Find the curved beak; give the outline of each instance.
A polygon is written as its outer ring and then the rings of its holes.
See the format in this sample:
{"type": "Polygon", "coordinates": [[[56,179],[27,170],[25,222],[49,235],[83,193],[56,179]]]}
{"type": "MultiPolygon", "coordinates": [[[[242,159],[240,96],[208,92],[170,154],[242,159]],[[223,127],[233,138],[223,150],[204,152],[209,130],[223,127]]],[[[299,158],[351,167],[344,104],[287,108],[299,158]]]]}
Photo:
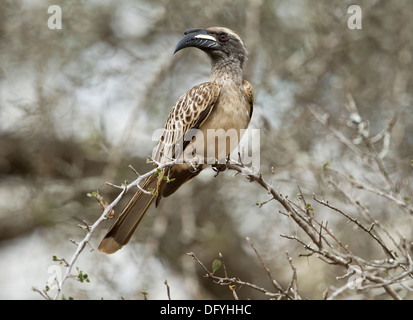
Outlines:
{"type": "Polygon", "coordinates": [[[195,47],[204,50],[216,49],[221,48],[215,37],[211,35],[204,29],[191,29],[184,32],[185,35],[177,44],[174,51],[174,54],[182,49],[189,47],[195,47]]]}

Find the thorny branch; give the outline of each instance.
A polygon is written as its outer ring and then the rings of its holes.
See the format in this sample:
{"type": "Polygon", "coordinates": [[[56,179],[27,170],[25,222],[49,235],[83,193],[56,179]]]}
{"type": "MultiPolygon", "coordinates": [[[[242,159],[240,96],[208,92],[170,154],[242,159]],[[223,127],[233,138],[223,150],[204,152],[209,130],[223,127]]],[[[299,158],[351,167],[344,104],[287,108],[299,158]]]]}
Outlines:
{"type": "MultiPolygon", "coordinates": [[[[314,208],[298,186],[298,201],[293,201],[283,195],[264,179],[263,175],[247,167],[240,161],[227,159],[226,168],[235,172],[261,187],[272,197],[259,205],[261,206],[273,200],[283,207],[284,212],[280,211],[293,221],[301,231],[294,236],[282,234],[281,236],[299,243],[306,251],[298,256],[310,257],[314,255],[328,264],[342,266],[345,270],[345,274],[336,280],[342,280],[352,276],[354,267],[360,268],[358,292],[368,292],[373,289],[382,288],[392,299],[402,299],[401,290],[412,291],[413,273],[412,242],[402,237],[398,240],[375,219],[367,207],[358,200],[352,199],[330,176],[326,181],[343,194],[345,198],[358,209],[364,222],[325,200],[320,200],[314,193],[312,199],[320,208],[314,208]],[[328,226],[328,222],[319,219],[318,214],[321,208],[340,215],[355,226],[380,246],[385,255],[384,259],[369,260],[354,254],[349,246],[341,241],[328,226]]],[[[400,198],[394,183],[387,172],[383,163],[384,151],[377,152],[373,145],[382,137],[388,137],[395,120],[391,120],[386,130],[373,138],[369,138],[368,125],[361,119],[351,98],[349,98],[349,109],[352,113],[350,123],[357,128],[360,139],[351,140],[347,138],[328,121],[328,115],[322,113],[312,105],[311,110],[315,117],[322,123],[344,144],[385,180],[387,189],[382,190],[358,181],[326,165],[322,168],[326,174],[331,173],[343,179],[354,187],[365,190],[383,198],[411,213],[413,209],[410,204],[400,198]],[[364,142],[370,155],[361,150],[356,144],[364,142]]],[[[227,268],[223,262],[224,276],[219,276],[210,271],[194,253],[188,253],[206,272],[205,277],[211,279],[219,285],[228,286],[232,292],[235,299],[239,299],[235,286],[249,287],[275,299],[301,299],[298,290],[297,271],[292,262],[291,256],[286,252],[287,259],[292,271],[291,283],[285,288],[275,280],[271,271],[261,257],[251,240],[246,238],[276,291],[270,290],[228,275],[227,268]]],[[[156,167],[152,170],[142,175],[136,172],[139,178],[125,186],[114,186],[123,190],[109,205],[102,198],[96,198],[104,211],[95,223],[91,225],[85,223],[86,236],[77,244],[77,248],[71,259],[66,264],[67,269],[63,277],[57,284],[57,290],[53,298],[58,299],[66,280],[72,276],[71,271],[77,259],[90,239],[93,233],[102,221],[113,215],[113,209],[127,191],[141,183],[145,179],[159,170],[176,164],[176,159],[163,164],[153,161],[156,167]]],[[[338,288],[326,289],[323,295],[325,299],[333,299],[352,288],[348,283],[338,288]]],[[[53,297],[43,291],[35,290],[48,300],[53,297]]],[[[169,297],[169,286],[165,282],[169,297]]]]}
{"type": "Polygon", "coordinates": [[[388,258],[381,260],[366,260],[352,253],[347,245],[343,244],[335,235],[331,229],[327,228],[327,223],[318,220],[314,211],[309,216],[308,207],[308,203],[304,198],[303,193],[299,192],[300,197],[304,205],[302,206],[287,199],[281,195],[267,182],[263,178],[261,174],[255,173],[250,169],[238,163],[232,162],[226,164],[230,170],[234,170],[242,174],[249,180],[257,183],[271,194],[275,200],[279,202],[286,211],[291,219],[299,226],[306,236],[310,238],[310,242],[304,240],[296,236],[281,235],[284,237],[296,241],[301,244],[308,253],[304,256],[310,256],[316,254],[320,259],[329,264],[338,265],[343,267],[347,270],[352,265],[356,265],[360,267],[362,271],[361,277],[365,283],[359,290],[368,290],[374,288],[383,288],[393,299],[402,299],[391,286],[395,284],[401,284],[405,282],[411,282],[413,277],[412,248],[412,243],[404,239],[399,244],[397,252],[381,239],[374,230],[374,222],[368,228],[362,224],[355,218],[325,201],[313,196],[313,199],[319,204],[343,216],[349,221],[353,223],[382,247],[388,258]]]}
{"type": "MultiPolygon", "coordinates": [[[[210,271],[200,259],[192,252],[186,254],[191,257],[203,268],[206,273],[204,277],[211,279],[217,284],[223,286],[228,286],[231,291],[235,292],[235,286],[245,286],[260,292],[273,299],[280,299],[284,298],[289,299],[300,299],[297,292],[293,288],[296,284],[296,274],[293,267],[293,277],[291,281],[295,285],[291,286],[291,284],[287,289],[283,289],[281,285],[272,277],[268,268],[264,265],[267,273],[269,275],[273,285],[277,291],[275,292],[271,291],[252,283],[243,281],[236,277],[229,277],[225,271],[224,277],[217,276],[214,272],[210,271]]],[[[262,260],[249,238],[247,240],[262,263],[262,260]]],[[[238,295],[234,294],[235,299],[238,299],[238,295]]],[[[226,268],[224,262],[223,264],[226,271],[226,268]]]]}
{"type": "MultiPolygon", "coordinates": [[[[92,235],[99,225],[103,221],[113,214],[113,210],[116,205],[129,190],[140,185],[146,178],[156,173],[160,169],[172,166],[176,163],[176,160],[162,164],[156,163],[154,164],[158,165],[152,170],[142,175],[139,175],[137,179],[131,183],[127,185],[122,187],[122,191],[120,193],[110,204],[106,205],[103,212],[100,217],[96,220],[94,224],[85,228],[87,231],[86,236],[77,244],[77,248],[66,267],[67,268],[61,280],[57,284],[57,289],[55,295],[53,296],[53,300],[57,300],[59,298],[64,285],[67,279],[71,277],[71,271],[78,258],[80,254],[88,243],[92,235]]],[[[101,205],[105,202],[100,201],[99,204],[101,205]]]]}
{"type": "Polygon", "coordinates": [[[309,109],[316,119],[321,123],[326,126],[329,131],[342,143],[351,150],[367,165],[381,176],[385,181],[391,192],[395,193],[397,189],[389,174],[386,170],[383,161],[383,157],[387,154],[391,131],[397,119],[397,115],[394,115],[392,119],[389,120],[387,127],[380,133],[373,137],[370,137],[369,125],[368,121],[363,120],[358,112],[357,107],[351,95],[347,95],[348,103],[346,106],[350,113],[350,120],[344,122],[348,125],[348,126],[357,130],[357,137],[352,140],[348,138],[340,131],[333,126],[329,120],[329,115],[321,111],[321,109],[314,105],[309,106],[309,109]],[[381,152],[377,152],[374,143],[379,141],[382,136],[383,140],[383,147],[381,152]],[[369,152],[364,152],[359,146],[362,142],[369,152]]]}
{"type": "MultiPolygon", "coordinates": [[[[359,200],[353,200],[331,179],[326,180],[344,194],[348,201],[358,208],[367,224],[363,223],[343,210],[313,195],[312,199],[323,208],[339,214],[362,231],[382,248],[386,258],[379,260],[367,260],[354,254],[349,247],[340,240],[328,226],[328,223],[319,220],[315,211],[298,186],[299,203],[294,202],[283,196],[269,183],[264,179],[262,173],[255,173],[240,162],[228,161],[227,168],[243,175],[250,181],[256,183],[267,191],[273,197],[267,201],[262,203],[259,207],[275,199],[284,209],[287,214],[304,233],[305,237],[284,235],[280,236],[296,241],[307,251],[299,256],[310,256],[315,255],[326,263],[341,266],[346,269],[346,274],[337,280],[345,279],[351,274],[350,270],[354,265],[361,269],[359,276],[362,284],[357,289],[361,292],[381,287],[392,299],[403,299],[398,292],[403,288],[410,291],[413,277],[412,248],[412,243],[401,236],[399,242],[372,216],[367,207],[361,204],[359,200]]],[[[391,130],[395,123],[396,115],[391,120],[383,131],[371,138],[368,122],[363,120],[359,114],[354,100],[348,95],[348,109],[351,113],[348,125],[357,130],[358,138],[351,140],[346,137],[328,121],[328,115],[321,112],[313,105],[310,109],[314,116],[332,132],[337,139],[345,145],[385,180],[388,190],[382,190],[350,178],[327,165],[323,168],[326,173],[334,173],[343,178],[354,187],[365,190],[390,201],[408,212],[413,214],[413,209],[408,202],[401,199],[396,187],[385,167],[383,159],[387,152],[391,130]],[[383,148],[379,153],[373,145],[383,138],[383,148]],[[366,146],[367,152],[357,146],[362,143],[366,146]]],[[[274,280],[270,271],[261,258],[254,246],[250,243],[273,285],[281,296],[288,299],[299,298],[296,287],[292,290],[295,294],[293,298],[289,293],[293,285],[297,285],[295,268],[290,264],[295,273],[289,289],[285,290],[274,280]]],[[[327,289],[324,295],[325,299],[333,299],[352,287],[347,284],[335,290],[330,295],[327,289]]]]}
{"type": "MultiPolygon", "coordinates": [[[[388,257],[381,260],[366,260],[353,254],[348,247],[341,242],[328,227],[328,224],[318,220],[315,212],[309,210],[310,205],[299,188],[299,196],[301,203],[296,203],[283,196],[270,184],[264,179],[262,174],[254,172],[249,168],[237,161],[229,160],[226,164],[227,169],[235,171],[265,189],[287,212],[287,216],[293,220],[310,240],[310,242],[296,236],[280,235],[286,238],[296,241],[301,244],[306,251],[302,256],[311,256],[315,254],[326,263],[343,266],[347,271],[352,264],[360,267],[362,271],[361,276],[364,284],[358,290],[369,290],[375,288],[383,288],[393,299],[402,299],[392,286],[396,284],[400,287],[409,288],[413,275],[413,260],[411,256],[411,243],[404,239],[401,243],[396,254],[374,231],[374,223],[367,227],[353,217],[324,200],[319,200],[314,194],[313,201],[343,216],[362,230],[371,237],[381,246],[388,257]]],[[[275,292],[245,281],[235,277],[228,277],[225,264],[224,267],[225,273],[224,277],[217,276],[206,267],[194,253],[189,253],[202,267],[206,272],[205,277],[209,278],[219,285],[228,285],[233,292],[234,297],[238,298],[234,285],[247,287],[261,292],[273,299],[301,299],[298,290],[297,272],[288,253],[287,258],[293,273],[289,286],[285,289],[275,280],[270,270],[264,262],[249,237],[247,240],[267,274],[273,286],[276,290],[275,292]]],[[[83,240],[78,243],[76,251],[68,263],[66,271],[62,279],[57,285],[57,290],[53,298],[58,300],[66,280],[71,277],[71,271],[77,259],[99,224],[111,213],[116,205],[128,190],[138,185],[147,177],[154,174],[160,169],[174,165],[177,161],[171,161],[163,164],[156,163],[157,167],[146,173],[139,176],[136,180],[124,187],[116,199],[106,206],[103,213],[93,225],[86,224],[87,233],[83,240]]],[[[342,287],[329,296],[327,291],[325,298],[333,298],[349,288],[342,287]]]]}

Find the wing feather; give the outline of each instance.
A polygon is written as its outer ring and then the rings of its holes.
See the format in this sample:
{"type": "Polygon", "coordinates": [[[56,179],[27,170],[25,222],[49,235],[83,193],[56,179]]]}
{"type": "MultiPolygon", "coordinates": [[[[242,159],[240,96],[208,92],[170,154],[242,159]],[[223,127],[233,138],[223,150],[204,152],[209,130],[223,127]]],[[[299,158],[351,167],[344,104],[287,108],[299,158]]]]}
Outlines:
{"type": "Polygon", "coordinates": [[[194,87],[181,96],[169,114],[162,134],[153,153],[153,159],[161,163],[170,161],[179,157],[182,153],[186,146],[191,141],[186,141],[185,135],[190,134],[192,129],[198,129],[201,125],[208,117],[213,109],[219,96],[220,90],[218,85],[212,82],[205,82],[194,87]]]}
{"type": "Polygon", "coordinates": [[[253,90],[251,85],[248,81],[244,80],[243,81],[243,85],[247,101],[248,101],[250,105],[249,116],[251,119],[253,111],[254,97],[253,90]]]}

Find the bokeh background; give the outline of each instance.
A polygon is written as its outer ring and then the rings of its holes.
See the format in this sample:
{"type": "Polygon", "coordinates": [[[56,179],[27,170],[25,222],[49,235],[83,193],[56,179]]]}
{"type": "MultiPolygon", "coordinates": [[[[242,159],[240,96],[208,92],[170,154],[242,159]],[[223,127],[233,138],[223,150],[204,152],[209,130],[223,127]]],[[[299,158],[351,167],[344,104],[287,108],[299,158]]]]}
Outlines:
{"type": "MultiPolygon", "coordinates": [[[[240,33],[250,52],[245,77],[254,87],[256,99],[251,127],[261,129],[261,171],[283,193],[297,198],[297,184],[306,195],[317,194],[347,209],[347,202],[323,181],[322,166],[327,161],[344,172],[359,177],[368,174],[362,162],[331,136],[326,128],[314,120],[307,106],[315,104],[331,115],[331,119],[350,139],[352,133],[339,120],[349,114],[345,107],[348,93],[353,97],[363,118],[369,120],[372,134],[379,132],[397,112],[398,120],[392,131],[390,148],[384,162],[406,199],[412,196],[413,122],[413,2],[409,0],[386,1],[382,0],[356,1],[363,11],[362,30],[350,30],[347,26],[349,1],[281,0],[178,0],[65,1],[33,0],[0,0],[0,299],[42,299],[31,287],[42,289],[51,275],[52,256],[69,259],[76,249],[71,240],[80,241],[85,233],[77,226],[85,220],[92,224],[101,213],[99,206],[87,193],[97,190],[109,203],[120,191],[103,184],[107,181],[117,184],[136,178],[127,165],[132,164],[140,173],[150,170],[146,160],[153,147],[152,132],[162,127],[171,108],[179,96],[194,85],[208,80],[210,66],[206,55],[193,48],[171,55],[185,29],[224,25],[240,33]],[[50,30],[47,25],[49,5],[60,5],[63,17],[61,30],[50,30]]],[[[62,294],[79,299],[143,299],[145,290],[148,299],[167,299],[164,281],[168,280],[173,299],[232,299],[231,291],[202,277],[204,271],[185,253],[193,252],[208,266],[222,252],[229,274],[271,289],[267,276],[244,237],[250,236],[275,278],[287,286],[292,272],[284,254],[287,249],[297,267],[300,295],[312,299],[321,299],[324,289],[337,284],[337,270],[314,257],[299,257],[303,247],[279,235],[297,233],[296,225],[279,213],[280,207],[273,201],[260,208],[255,203],[268,200],[268,194],[239,176],[226,171],[215,178],[213,170],[206,170],[196,179],[149,211],[129,245],[114,255],[99,254],[96,249],[111,221],[102,224],[75,265],[90,277],[91,283],[67,282],[62,294]]],[[[391,221],[397,231],[407,238],[412,238],[412,218],[395,207],[352,188],[350,194],[367,202],[373,215],[384,223],[391,221]]],[[[342,227],[347,221],[330,213],[326,218],[332,228],[338,228],[342,239],[357,247],[359,254],[369,256],[374,250],[354,229],[342,227]]],[[[246,288],[238,288],[239,298],[266,299],[263,295],[246,288]]]]}

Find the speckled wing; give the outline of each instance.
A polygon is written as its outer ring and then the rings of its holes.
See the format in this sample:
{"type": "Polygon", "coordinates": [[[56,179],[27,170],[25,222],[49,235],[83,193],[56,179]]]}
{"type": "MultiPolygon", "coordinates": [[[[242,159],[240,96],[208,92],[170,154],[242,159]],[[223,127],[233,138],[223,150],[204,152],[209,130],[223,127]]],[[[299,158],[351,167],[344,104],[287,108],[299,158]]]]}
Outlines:
{"type": "MultiPolygon", "coordinates": [[[[198,129],[208,117],[216,104],[220,91],[218,85],[209,82],[195,86],[184,94],[178,101],[172,109],[166,122],[161,138],[160,138],[153,154],[153,158],[159,162],[167,162],[178,157],[180,150],[178,145],[185,135],[192,129],[198,129]]],[[[151,195],[145,194],[139,189],[134,195],[125,207],[122,212],[107,233],[99,246],[99,251],[107,253],[114,253],[128,242],[152,202],[156,199],[156,204],[158,204],[162,196],[167,196],[175,191],[183,183],[189,180],[200,172],[192,172],[188,170],[184,170],[178,165],[168,168],[172,175],[177,174],[176,180],[171,184],[166,183],[161,177],[162,175],[157,176],[153,175],[149,177],[142,183],[141,187],[146,190],[157,190],[157,192],[151,195]]],[[[186,147],[184,143],[182,151],[186,147]]],[[[191,142],[187,140],[187,144],[191,142]]]]}
{"type": "Polygon", "coordinates": [[[179,157],[185,148],[191,141],[186,135],[192,135],[191,129],[198,129],[208,117],[213,109],[219,96],[220,90],[217,84],[211,82],[207,82],[195,86],[184,94],[180,98],[172,109],[168,117],[162,134],[154,150],[153,157],[155,161],[162,163],[170,161],[179,157]]]}
{"type": "Polygon", "coordinates": [[[249,116],[251,119],[253,111],[254,97],[253,90],[251,85],[248,81],[244,80],[243,81],[243,85],[246,98],[250,105],[249,116]]]}

